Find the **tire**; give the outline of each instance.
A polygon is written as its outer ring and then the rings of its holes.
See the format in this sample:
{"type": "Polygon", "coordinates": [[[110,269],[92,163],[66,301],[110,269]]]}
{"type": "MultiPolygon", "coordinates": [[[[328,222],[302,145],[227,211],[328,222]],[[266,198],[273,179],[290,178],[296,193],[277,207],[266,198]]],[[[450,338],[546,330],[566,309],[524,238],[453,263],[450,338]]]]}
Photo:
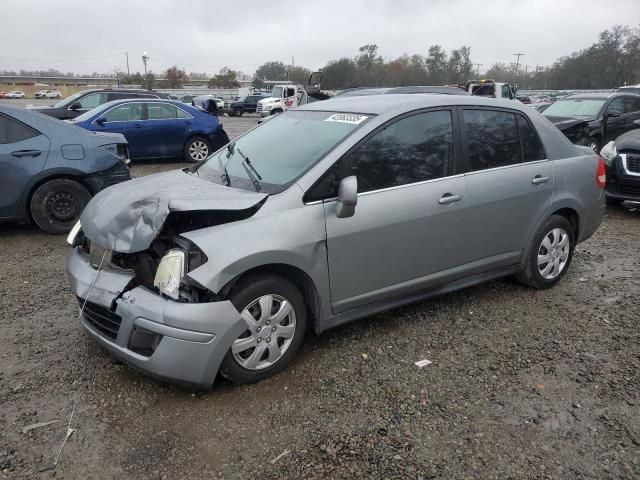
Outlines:
{"type": "Polygon", "coordinates": [[[235,108],[233,112],[234,114],[234,116],[241,117],[243,113],[243,110],[240,108],[235,108]]]}
{"type": "Polygon", "coordinates": [[[270,115],[276,115],[281,113],[284,111],[281,109],[275,109],[270,112],[270,115]]]}
{"type": "Polygon", "coordinates": [[[551,215],[544,223],[535,234],[532,240],[523,270],[516,275],[517,280],[527,286],[539,289],[548,289],[560,281],[569,268],[573,257],[575,246],[575,235],[574,228],[566,218],[558,215],[551,215]],[[549,258],[549,262],[544,262],[545,258],[549,258]]]}
{"type": "Polygon", "coordinates": [[[69,232],[79,218],[84,208],[91,198],[90,192],[81,184],[71,179],[60,178],[48,181],[41,185],[33,192],[30,203],[30,210],[32,218],[36,225],[47,233],[56,234],[63,234],[69,232]]]}
{"type": "Polygon", "coordinates": [[[185,144],[183,153],[185,161],[196,163],[204,160],[213,152],[211,144],[207,138],[200,136],[196,136],[189,139],[185,144]]]}
{"type": "Polygon", "coordinates": [[[585,141],[585,145],[591,148],[598,154],[599,154],[602,147],[601,142],[598,138],[593,137],[585,141]]]}
{"type": "Polygon", "coordinates": [[[606,196],[606,204],[610,206],[618,206],[622,204],[623,202],[623,200],[618,198],[614,198],[612,197],[606,196]]]}
{"type": "Polygon", "coordinates": [[[243,280],[233,289],[228,298],[247,321],[247,329],[234,342],[225,356],[221,365],[220,372],[223,376],[233,382],[242,384],[256,382],[272,376],[286,368],[301,344],[306,331],[307,317],[305,301],[299,290],[289,281],[279,276],[266,274],[250,276],[243,280]],[[277,325],[267,323],[279,314],[284,315],[286,307],[284,302],[288,302],[289,312],[279,320],[277,325]],[[263,317],[261,305],[271,305],[271,317],[263,317]],[[284,336],[277,336],[280,331],[284,336]],[[273,360],[269,359],[273,352],[273,360]]]}

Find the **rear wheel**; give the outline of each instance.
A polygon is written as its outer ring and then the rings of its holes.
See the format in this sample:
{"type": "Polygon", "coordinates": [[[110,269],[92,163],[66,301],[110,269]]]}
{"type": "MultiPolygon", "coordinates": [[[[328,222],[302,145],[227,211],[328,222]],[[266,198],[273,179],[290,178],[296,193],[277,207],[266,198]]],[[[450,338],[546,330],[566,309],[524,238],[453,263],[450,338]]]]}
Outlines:
{"type": "Polygon", "coordinates": [[[299,290],[289,281],[276,275],[258,275],[248,277],[237,285],[228,297],[241,315],[246,325],[246,330],[233,342],[222,363],[220,371],[223,376],[236,383],[252,383],[269,377],[285,369],[297,351],[305,334],[307,317],[304,299],[299,290]]]}
{"type": "Polygon", "coordinates": [[[240,108],[235,108],[234,111],[234,116],[241,117],[243,113],[243,110],[240,108]]]}
{"type": "Polygon", "coordinates": [[[84,208],[91,198],[90,192],[81,184],[71,179],[53,179],[39,186],[32,195],[30,205],[31,215],[36,225],[46,232],[54,234],[63,234],[68,232],[78,220],[84,208]]]}
{"type": "Polygon", "coordinates": [[[565,218],[558,215],[552,215],[539,229],[534,236],[524,268],[516,277],[523,284],[539,289],[546,289],[555,285],[568,270],[573,256],[575,245],[575,235],[573,225],[565,218]]]}
{"type": "Polygon", "coordinates": [[[196,163],[204,160],[213,152],[209,140],[201,136],[197,136],[188,140],[184,148],[184,160],[196,163]]]}

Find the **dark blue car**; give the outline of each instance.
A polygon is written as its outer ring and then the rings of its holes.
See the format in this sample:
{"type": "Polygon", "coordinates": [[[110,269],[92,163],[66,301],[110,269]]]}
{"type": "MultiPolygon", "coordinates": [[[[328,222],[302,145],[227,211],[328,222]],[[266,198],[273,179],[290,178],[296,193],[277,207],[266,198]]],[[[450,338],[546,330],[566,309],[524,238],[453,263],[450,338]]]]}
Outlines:
{"type": "Polygon", "coordinates": [[[121,134],[98,134],[81,129],[67,123],[33,111],[0,105],[0,222],[34,222],[41,228],[49,233],[60,234],[70,231],[93,194],[111,185],[130,179],[127,141],[121,134]]]}
{"type": "Polygon", "coordinates": [[[133,99],[108,102],[70,121],[75,125],[97,132],[115,132],[123,134],[128,140],[131,159],[178,157],[183,157],[186,161],[198,162],[204,160],[212,153],[228,143],[229,139],[217,116],[178,101],[157,99],[133,99]]]}

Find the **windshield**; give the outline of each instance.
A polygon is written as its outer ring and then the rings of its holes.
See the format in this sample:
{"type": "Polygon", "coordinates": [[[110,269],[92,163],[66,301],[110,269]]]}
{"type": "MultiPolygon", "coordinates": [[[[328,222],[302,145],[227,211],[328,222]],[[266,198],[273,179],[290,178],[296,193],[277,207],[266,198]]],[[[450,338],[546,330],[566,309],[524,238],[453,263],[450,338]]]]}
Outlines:
{"type": "Polygon", "coordinates": [[[94,116],[97,112],[97,110],[102,109],[104,108],[104,104],[94,108],[72,119],[69,120],[74,123],[78,122],[82,122],[87,120],[94,116]]]}
{"type": "Polygon", "coordinates": [[[597,116],[605,103],[605,99],[569,99],[558,101],[548,107],[542,114],[546,116],[569,117],[593,117],[597,116]]]}
{"type": "Polygon", "coordinates": [[[278,193],[284,190],[314,165],[347,136],[366,122],[370,116],[328,112],[298,111],[288,111],[259,126],[218,152],[211,156],[195,170],[196,174],[210,181],[223,184],[228,183],[231,187],[249,190],[261,190],[267,193],[278,193]]]}
{"type": "Polygon", "coordinates": [[[283,97],[283,87],[274,87],[271,93],[271,95],[272,97],[281,98],[283,97]]]}
{"type": "Polygon", "coordinates": [[[60,108],[65,107],[69,105],[75,100],[85,93],[86,92],[79,92],[77,93],[72,95],[61,100],[53,105],[56,108],[60,108]]]}

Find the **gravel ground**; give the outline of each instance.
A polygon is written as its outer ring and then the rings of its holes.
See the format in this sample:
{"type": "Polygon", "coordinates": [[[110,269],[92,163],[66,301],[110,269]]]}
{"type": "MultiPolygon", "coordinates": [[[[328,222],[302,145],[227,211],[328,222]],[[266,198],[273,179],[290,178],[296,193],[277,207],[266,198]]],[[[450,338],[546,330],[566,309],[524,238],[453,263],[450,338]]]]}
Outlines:
{"type": "MultiPolygon", "coordinates": [[[[135,479],[286,478],[514,478],[568,478],[611,479],[640,478],[640,336],[637,324],[640,313],[640,210],[609,208],[603,225],[593,238],[579,246],[569,273],[556,288],[543,292],[527,289],[508,279],[491,282],[344,326],[321,335],[307,337],[291,368],[276,377],[254,385],[236,386],[220,380],[209,394],[159,384],[116,362],[82,332],[76,318],[77,308],[65,275],[66,246],[62,237],[49,236],[30,226],[1,226],[0,239],[0,478],[135,479]],[[74,408],[70,436],[56,466],[52,467],[74,408]],[[24,427],[49,420],[57,423],[23,432],[24,427]],[[413,362],[426,358],[434,363],[420,369],[413,362]]],[[[223,118],[232,138],[255,123],[255,117],[223,118]]],[[[183,164],[151,162],[133,165],[134,176],[174,168],[183,164]]]]}

